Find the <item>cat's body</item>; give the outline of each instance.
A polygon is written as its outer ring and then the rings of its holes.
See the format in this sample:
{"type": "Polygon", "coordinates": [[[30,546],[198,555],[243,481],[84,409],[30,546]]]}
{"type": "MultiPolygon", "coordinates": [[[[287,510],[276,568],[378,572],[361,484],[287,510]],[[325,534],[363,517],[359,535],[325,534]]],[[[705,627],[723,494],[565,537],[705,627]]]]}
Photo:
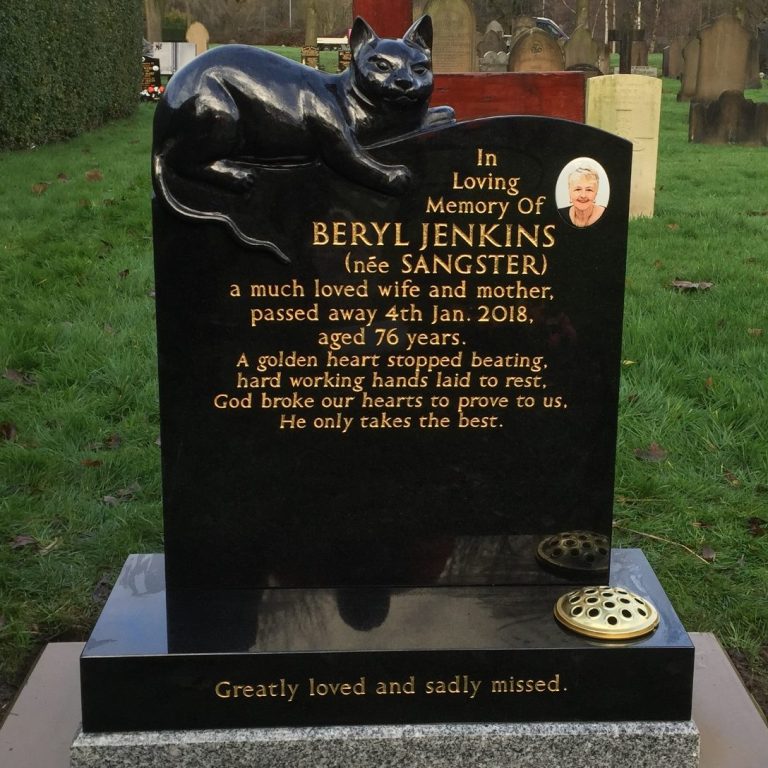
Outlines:
{"type": "MultiPolygon", "coordinates": [[[[356,20],[351,34],[352,64],[344,73],[332,75],[306,67],[281,56],[249,46],[234,45],[217,47],[194,59],[172,78],[155,116],[153,176],[157,193],[179,213],[198,218],[227,218],[188,210],[170,195],[164,176],[166,164],[178,175],[235,190],[246,190],[255,182],[254,165],[287,166],[320,160],[335,172],[353,182],[389,194],[398,194],[408,185],[409,173],[405,166],[381,164],[366,151],[365,145],[454,120],[450,107],[428,108],[432,87],[430,51],[432,32],[430,17],[422,17],[400,40],[380,39],[361,18],[356,20]]],[[[245,236],[229,221],[236,235],[249,245],[266,245],[245,236]]]]}

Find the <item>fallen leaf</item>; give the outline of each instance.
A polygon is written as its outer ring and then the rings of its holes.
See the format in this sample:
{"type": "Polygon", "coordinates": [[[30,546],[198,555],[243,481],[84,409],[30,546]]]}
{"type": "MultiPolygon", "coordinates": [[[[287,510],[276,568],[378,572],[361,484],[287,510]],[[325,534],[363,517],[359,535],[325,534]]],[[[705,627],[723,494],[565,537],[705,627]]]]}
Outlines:
{"type": "Polygon", "coordinates": [[[92,207],[93,204],[91,200],[83,198],[78,199],[78,204],[80,207],[87,208],[92,207]]]}
{"type": "Polygon", "coordinates": [[[694,521],[692,524],[693,527],[703,529],[709,529],[715,527],[710,523],[709,523],[701,521],[694,521]]]}
{"type": "Polygon", "coordinates": [[[97,451],[106,449],[110,450],[114,450],[120,447],[121,443],[121,438],[119,434],[113,434],[100,441],[91,443],[85,446],[85,451],[97,451]]]}
{"type": "Polygon", "coordinates": [[[40,182],[32,185],[32,190],[33,194],[39,196],[43,194],[47,190],[50,185],[48,182],[40,182]]]}
{"type": "Polygon", "coordinates": [[[46,545],[39,548],[39,554],[43,555],[47,554],[59,546],[59,539],[55,538],[50,542],[46,545]]]}
{"type": "Polygon", "coordinates": [[[662,261],[658,259],[656,259],[653,264],[654,269],[661,269],[665,266],[664,265],[662,261]]]}
{"type": "Polygon", "coordinates": [[[710,289],[715,283],[702,281],[698,282],[676,279],[671,282],[671,287],[680,291],[683,292],[704,291],[710,289]]]}
{"type": "Polygon", "coordinates": [[[664,461],[667,457],[667,451],[661,447],[658,443],[653,442],[645,449],[635,449],[634,454],[637,459],[650,462],[659,462],[664,461]]]}
{"type": "Polygon", "coordinates": [[[61,171],[58,175],[57,173],[57,179],[60,181],[65,183],[69,181],[69,177],[66,173],[62,172],[61,171]]]}
{"type": "Polygon", "coordinates": [[[3,376],[11,382],[25,386],[32,386],[35,384],[35,380],[27,375],[20,372],[14,369],[5,369],[3,376]]]}
{"type": "Polygon", "coordinates": [[[714,377],[710,376],[705,380],[704,385],[706,389],[712,389],[713,387],[713,378],[714,377]]]}
{"type": "Polygon", "coordinates": [[[131,500],[134,496],[142,490],[140,485],[137,481],[127,487],[119,490],[115,492],[115,496],[121,499],[131,500]]]}
{"type": "Polygon", "coordinates": [[[748,328],[747,330],[747,334],[753,337],[757,337],[762,336],[764,332],[762,328],[748,328]]]}
{"type": "Polygon", "coordinates": [[[101,171],[97,168],[89,170],[85,173],[85,177],[87,181],[92,182],[98,182],[103,180],[103,175],[101,171]]]}
{"type": "Polygon", "coordinates": [[[679,224],[675,223],[671,223],[667,225],[668,230],[673,231],[680,229],[679,228],[679,224]]]}
{"type": "Polygon", "coordinates": [[[108,335],[114,335],[114,328],[108,323],[103,326],[103,331],[108,335]]]}
{"type": "Polygon", "coordinates": [[[89,468],[93,468],[101,466],[103,462],[97,459],[84,459],[80,462],[82,466],[89,468]]]}
{"type": "Polygon", "coordinates": [[[114,496],[110,495],[105,495],[107,496],[102,497],[102,502],[108,506],[117,506],[120,502],[120,500],[114,496]]]}
{"type": "Polygon", "coordinates": [[[734,473],[727,469],[723,469],[723,474],[728,483],[733,487],[737,487],[741,485],[741,481],[734,473]]]}
{"type": "Polygon", "coordinates": [[[158,437],[155,441],[155,445],[160,446],[161,446],[161,438],[159,435],[158,437]]]}
{"type": "Polygon", "coordinates": [[[627,401],[630,403],[634,403],[638,401],[640,396],[636,393],[629,393],[627,396],[627,401]]]}
{"type": "Polygon", "coordinates": [[[17,436],[17,429],[16,425],[11,422],[5,422],[0,423],[0,439],[2,439],[10,442],[15,440],[17,436]]]}
{"type": "Polygon", "coordinates": [[[764,527],[768,522],[767,521],[757,517],[752,517],[747,520],[748,531],[751,535],[756,537],[765,535],[766,531],[764,527]]]}
{"type": "Polygon", "coordinates": [[[708,562],[714,562],[716,558],[716,553],[713,548],[707,545],[703,545],[700,550],[699,553],[702,558],[708,562]]]}
{"type": "Polygon", "coordinates": [[[626,359],[621,361],[621,364],[626,367],[632,366],[637,364],[637,361],[626,359]]]}
{"type": "Polygon", "coordinates": [[[118,272],[118,276],[120,279],[124,279],[129,276],[130,270],[126,268],[118,272]]]}
{"type": "Polygon", "coordinates": [[[118,449],[121,445],[122,439],[119,434],[116,433],[109,436],[105,439],[103,443],[104,447],[110,450],[114,450],[118,449]]]}
{"type": "Polygon", "coordinates": [[[156,292],[153,288],[153,290],[151,290],[147,293],[148,297],[153,298],[153,299],[156,298],[156,292]]]}
{"type": "Polygon", "coordinates": [[[10,545],[11,549],[15,550],[25,548],[29,546],[37,546],[38,544],[37,540],[32,536],[26,535],[16,535],[13,539],[10,545]]]}

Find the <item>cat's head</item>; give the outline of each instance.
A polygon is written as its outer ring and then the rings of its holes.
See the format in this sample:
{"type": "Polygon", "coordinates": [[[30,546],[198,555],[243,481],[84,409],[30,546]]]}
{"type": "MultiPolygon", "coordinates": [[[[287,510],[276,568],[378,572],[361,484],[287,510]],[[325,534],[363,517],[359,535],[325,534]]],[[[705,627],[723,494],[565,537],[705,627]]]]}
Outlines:
{"type": "Polygon", "coordinates": [[[352,68],[356,86],[370,101],[404,109],[425,104],[431,95],[433,84],[431,53],[433,31],[431,17],[423,16],[413,24],[401,39],[379,38],[370,26],[360,17],[355,20],[350,37],[350,45],[352,52],[352,68]]]}

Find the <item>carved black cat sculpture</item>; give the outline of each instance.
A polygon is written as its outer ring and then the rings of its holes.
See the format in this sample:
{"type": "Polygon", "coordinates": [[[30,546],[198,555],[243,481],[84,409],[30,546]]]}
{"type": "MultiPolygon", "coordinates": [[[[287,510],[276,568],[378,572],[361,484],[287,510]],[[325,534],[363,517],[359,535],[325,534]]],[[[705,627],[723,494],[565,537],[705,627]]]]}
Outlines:
{"type": "Polygon", "coordinates": [[[289,167],[319,160],[347,180],[393,196],[402,193],[411,179],[407,167],[377,162],[364,147],[455,119],[451,107],[428,108],[433,84],[431,67],[432,21],[427,15],[415,22],[400,40],[379,38],[363,19],[356,18],[351,33],[352,66],[344,72],[334,76],[300,65],[284,57],[254,47],[239,45],[220,46],[200,55],[173,76],[156,111],[154,126],[153,182],[157,196],[178,213],[191,218],[223,220],[242,243],[271,250],[284,260],[288,260],[274,243],[249,237],[223,212],[198,211],[180,202],[170,191],[166,171],[226,189],[245,192],[256,182],[258,166],[289,167]]]}

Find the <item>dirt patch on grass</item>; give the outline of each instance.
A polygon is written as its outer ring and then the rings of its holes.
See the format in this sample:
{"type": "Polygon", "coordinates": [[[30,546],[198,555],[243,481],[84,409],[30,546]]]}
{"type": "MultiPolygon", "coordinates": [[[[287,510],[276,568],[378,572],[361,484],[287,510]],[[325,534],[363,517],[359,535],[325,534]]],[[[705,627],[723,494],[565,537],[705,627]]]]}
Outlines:
{"type": "Polygon", "coordinates": [[[17,687],[3,681],[0,681],[0,723],[1,725],[10,710],[10,706],[16,695],[17,687]]]}
{"type": "Polygon", "coordinates": [[[763,646],[757,665],[741,651],[729,648],[728,653],[733,664],[756,703],[762,710],[764,716],[768,718],[768,646],[763,646]]]}

